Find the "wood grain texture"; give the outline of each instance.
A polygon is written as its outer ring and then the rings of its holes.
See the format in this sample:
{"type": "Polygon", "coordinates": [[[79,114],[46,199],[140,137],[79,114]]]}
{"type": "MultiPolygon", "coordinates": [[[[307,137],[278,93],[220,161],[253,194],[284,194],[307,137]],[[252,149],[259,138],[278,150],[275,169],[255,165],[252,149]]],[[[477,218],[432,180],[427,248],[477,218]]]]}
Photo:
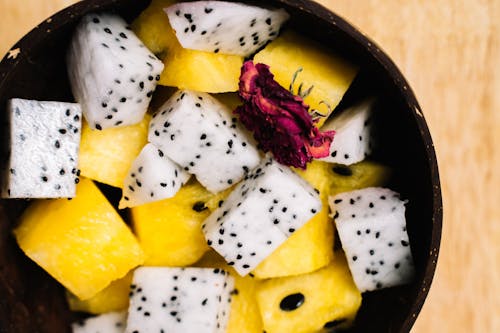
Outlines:
{"type": "MultiPolygon", "coordinates": [[[[500,332],[500,100],[500,0],[357,0],[318,0],[323,4],[348,20],[373,39],[389,54],[408,79],[420,102],[434,139],[441,173],[444,201],[444,225],[440,259],[436,276],[428,298],[412,332],[475,332],[479,333],[500,332]]],[[[0,54],[6,53],[15,41],[35,25],[56,11],[76,1],[72,0],[0,0],[0,54]]]]}

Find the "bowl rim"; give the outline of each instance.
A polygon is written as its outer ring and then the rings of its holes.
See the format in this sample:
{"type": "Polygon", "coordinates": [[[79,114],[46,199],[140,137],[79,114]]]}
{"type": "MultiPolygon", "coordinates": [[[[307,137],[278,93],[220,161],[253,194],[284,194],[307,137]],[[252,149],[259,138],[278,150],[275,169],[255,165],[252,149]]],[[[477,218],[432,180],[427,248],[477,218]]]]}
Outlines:
{"type": "MultiPolygon", "coordinates": [[[[436,270],[439,254],[442,230],[443,214],[442,196],[438,164],[432,138],[422,110],[412,89],[400,70],[397,66],[378,44],[348,21],[324,6],[312,0],[274,0],[284,6],[289,6],[323,21],[327,24],[333,26],[348,37],[352,39],[368,53],[375,61],[377,65],[382,66],[384,70],[395,83],[399,93],[403,98],[415,121],[425,148],[426,162],[429,169],[432,185],[432,233],[430,239],[431,250],[424,265],[424,277],[420,284],[420,288],[410,307],[410,315],[403,321],[402,332],[409,332],[416,320],[428,295],[436,270]]],[[[26,34],[9,49],[0,62],[0,92],[9,79],[9,75],[21,60],[30,60],[22,50],[28,50],[42,40],[43,35],[64,26],[79,16],[89,12],[111,6],[123,0],[82,0],[59,11],[43,21],[26,34]]],[[[228,0],[235,2],[239,0],[228,0]]]]}

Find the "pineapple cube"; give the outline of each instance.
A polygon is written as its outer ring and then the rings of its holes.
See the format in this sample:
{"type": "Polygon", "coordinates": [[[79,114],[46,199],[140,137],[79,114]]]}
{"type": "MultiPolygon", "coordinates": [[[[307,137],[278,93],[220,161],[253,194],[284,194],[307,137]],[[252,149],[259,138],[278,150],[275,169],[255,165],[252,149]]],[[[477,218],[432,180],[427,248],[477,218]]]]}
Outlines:
{"type": "MultiPolygon", "coordinates": [[[[303,92],[313,87],[310,94],[304,98],[304,102],[320,113],[327,116],[338,104],[349,87],[357,73],[358,68],[337,56],[331,51],[317,43],[300,36],[293,32],[287,31],[254,56],[254,62],[267,64],[274,75],[276,81],[284,87],[289,88],[295,75],[296,77],[293,87],[294,93],[298,94],[299,86],[303,92]]],[[[323,124],[327,117],[323,117],[318,124],[319,127],[323,124]]]]}
{"type": "Polygon", "coordinates": [[[85,121],[83,125],[79,157],[79,167],[82,176],[86,177],[111,186],[122,188],[123,182],[133,162],[147,142],[148,127],[151,117],[147,113],[140,123],[134,125],[123,127],[106,129],[101,131],[91,129],[85,121]]]}
{"type": "Polygon", "coordinates": [[[304,275],[271,279],[261,282],[257,289],[257,299],[263,320],[265,332],[270,333],[311,333],[320,331],[324,328],[344,328],[352,323],[361,304],[362,299],[361,294],[354,283],[343,253],[336,253],[334,261],[328,266],[320,270],[304,275]]]}
{"type": "Polygon", "coordinates": [[[226,333],[259,333],[263,332],[263,325],[256,297],[256,292],[258,281],[249,275],[242,277],[230,266],[225,261],[217,252],[212,250],[205,254],[201,260],[194,265],[197,267],[211,267],[223,269],[228,272],[234,277],[235,281],[234,289],[231,293],[232,297],[230,314],[228,323],[226,333]]]}
{"type": "Polygon", "coordinates": [[[102,314],[110,312],[121,311],[127,310],[129,303],[130,286],[132,281],[133,274],[130,272],[124,277],[114,281],[107,287],[88,300],[81,300],[70,292],[67,292],[66,296],[69,306],[72,311],[79,311],[94,314],[102,314]]]}
{"type": "Polygon", "coordinates": [[[14,234],[20,247],[26,255],[44,269],[76,296],[83,300],[91,298],[106,287],[113,281],[123,277],[133,268],[143,263],[144,255],[134,235],[108,201],[91,180],[82,178],[77,188],[77,196],[73,199],[42,200],[33,202],[21,216],[19,226],[14,230],[14,234]]]}
{"type": "Polygon", "coordinates": [[[131,213],[134,229],[146,255],[145,265],[154,266],[185,266],[196,262],[209,249],[202,232],[201,226],[204,219],[208,217],[209,211],[205,204],[213,195],[197,182],[193,181],[180,189],[174,197],[132,208],[131,213]]]}
{"type": "Polygon", "coordinates": [[[186,89],[211,93],[217,93],[237,91],[241,67],[243,63],[243,57],[233,55],[217,54],[209,52],[185,49],[180,45],[170,25],[167,14],[162,10],[176,2],[171,0],[153,0],[149,7],[132,23],[132,29],[147,47],[163,61],[165,66],[159,82],[162,85],[178,87],[180,89],[186,89]]]}

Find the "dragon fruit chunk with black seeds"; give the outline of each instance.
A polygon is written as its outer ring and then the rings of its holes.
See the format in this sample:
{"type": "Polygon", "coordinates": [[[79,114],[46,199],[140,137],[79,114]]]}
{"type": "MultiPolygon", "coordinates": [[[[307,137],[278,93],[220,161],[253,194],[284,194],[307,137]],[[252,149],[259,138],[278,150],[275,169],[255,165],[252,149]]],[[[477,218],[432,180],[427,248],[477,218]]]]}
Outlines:
{"type": "Polygon", "coordinates": [[[175,4],[165,9],[172,27],[181,45],[185,48],[217,53],[239,55],[247,57],[278,36],[281,27],[290,17],[284,9],[269,9],[238,3],[219,1],[196,1],[175,4]]]}
{"type": "Polygon", "coordinates": [[[134,161],[124,182],[122,199],[119,205],[120,209],[136,206],[172,197],[177,193],[181,186],[185,184],[190,177],[190,175],[172,161],[159,149],[152,144],[147,144],[134,161]]]}
{"type": "Polygon", "coordinates": [[[182,167],[188,172],[195,175],[199,182],[210,191],[215,193],[230,187],[238,182],[252,169],[260,162],[260,156],[251,137],[245,130],[241,128],[236,118],[231,116],[231,111],[224,105],[208,94],[186,90],[181,90],[176,93],[156,112],[151,121],[148,136],[148,140],[159,148],[171,159],[182,167]]]}
{"type": "Polygon", "coordinates": [[[400,199],[399,194],[389,189],[377,187],[371,187],[349,192],[345,192],[329,198],[329,204],[333,213],[339,236],[348,261],[348,265],[358,288],[361,292],[368,291],[395,286],[412,282],[415,272],[406,226],[405,211],[405,206],[407,202],[400,199]]]}
{"type": "Polygon", "coordinates": [[[146,111],[164,66],[162,62],[153,55],[130,29],[125,21],[115,14],[90,14],[84,17],[77,27],[72,39],[67,56],[68,72],[72,90],[75,98],[82,106],[84,116],[92,129],[102,129],[135,124],[141,121],[146,111]]]}
{"type": "Polygon", "coordinates": [[[272,158],[265,158],[233,191],[220,207],[213,212],[204,222],[202,227],[207,243],[219,253],[240,275],[244,276],[250,272],[290,236],[300,228],[322,208],[318,193],[303,179],[286,166],[282,166],[272,158]]]}
{"type": "Polygon", "coordinates": [[[92,317],[86,319],[72,324],[72,333],[98,333],[100,332],[105,333],[124,333],[125,329],[127,314],[126,312],[111,312],[92,317]]]}
{"type": "Polygon", "coordinates": [[[55,198],[74,197],[79,179],[78,162],[78,155],[81,132],[82,112],[79,104],[58,102],[52,102],[17,99],[10,99],[7,105],[8,123],[9,121],[8,139],[10,146],[10,152],[8,157],[4,162],[2,173],[2,198],[55,198]]]}
{"type": "Polygon", "coordinates": [[[131,288],[126,333],[166,332],[179,333],[221,333],[225,331],[230,312],[231,292],[234,287],[234,279],[225,270],[210,268],[178,268],[156,267],[142,267],[135,270],[131,288]]]}
{"type": "Polygon", "coordinates": [[[374,99],[368,99],[348,109],[347,109],[327,120],[322,128],[322,131],[334,130],[336,134],[334,139],[330,147],[330,151],[329,155],[321,160],[332,163],[337,163],[346,165],[350,165],[361,161],[371,154],[372,150],[372,144],[373,137],[371,119],[374,99]]]}

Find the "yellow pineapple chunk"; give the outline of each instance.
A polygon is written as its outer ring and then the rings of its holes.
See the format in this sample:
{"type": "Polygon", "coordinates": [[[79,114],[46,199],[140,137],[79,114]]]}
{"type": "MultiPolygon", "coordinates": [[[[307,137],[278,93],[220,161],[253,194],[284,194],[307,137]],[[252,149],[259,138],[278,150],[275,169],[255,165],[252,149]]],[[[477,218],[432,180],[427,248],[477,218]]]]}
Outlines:
{"type": "Polygon", "coordinates": [[[69,292],[67,292],[67,299],[69,306],[72,311],[79,311],[94,314],[100,314],[117,311],[122,311],[127,309],[129,304],[129,300],[130,286],[133,274],[130,272],[124,277],[114,281],[107,287],[88,300],[81,300],[77,297],[69,292]]]}
{"type": "Polygon", "coordinates": [[[182,89],[187,89],[212,93],[217,93],[237,91],[241,67],[243,63],[243,57],[239,56],[221,54],[185,49],[179,43],[163,9],[176,2],[171,0],[153,0],[151,4],[132,24],[132,29],[148,48],[164,62],[165,66],[159,82],[160,85],[173,86],[182,89]]]}
{"type": "Polygon", "coordinates": [[[353,281],[343,253],[336,253],[334,261],[328,266],[317,271],[304,275],[271,279],[261,282],[257,289],[257,298],[264,325],[264,331],[268,333],[314,333],[320,331],[325,327],[330,328],[342,328],[347,326],[353,321],[362,301],[361,295],[353,281]]]}
{"type": "Polygon", "coordinates": [[[322,162],[314,162],[308,165],[307,169],[298,173],[320,192],[320,197],[322,201],[322,210],[289,238],[274,252],[257,266],[253,273],[259,279],[302,274],[314,271],[329,264],[333,257],[334,235],[334,227],[328,211],[328,194],[327,190],[329,186],[329,169],[324,168],[322,162]]]}
{"type": "MultiPolygon", "coordinates": [[[[298,94],[299,85],[302,85],[302,93],[313,87],[311,93],[303,100],[309,105],[311,110],[315,109],[323,115],[328,115],[338,104],[352,82],[358,70],[355,66],[337,56],[330,50],[311,40],[289,31],[287,31],[254,56],[254,62],[268,64],[277,82],[288,89],[291,85],[294,74],[297,74],[293,87],[294,93],[298,94]]],[[[319,121],[318,126],[322,125],[326,119],[326,116],[319,121]]]]}
{"type": "Polygon", "coordinates": [[[133,162],[144,146],[147,142],[147,135],[149,122],[151,118],[147,113],[143,120],[139,123],[135,125],[117,128],[111,128],[100,131],[90,129],[86,122],[83,123],[82,134],[79,156],[79,167],[82,176],[116,187],[122,188],[123,182],[133,162]]]}
{"type": "Polygon", "coordinates": [[[154,266],[185,266],[194,263],[209,249],[201,229],[202,222],[207,218],[210,212],[205,204],[213,195],[197,182],[193,181],[180,189],[174,197],[167,199],[132,208],[131,213],[134,229],[144,251],[146,255],[145,265],[154,266]]]}
{"type": "Polygon", "coordinates": [[[89,299],[108,286],[111,282],[124,276],[133,268],[143,263],[144,255],[134,235],[108,201],[91,180],[82,178],[77,188],[76,198],[70,200],[64,199],[35,201],[27,209],[21,217],[19,226],[13,231],[21,250],[81,300],[89,299]]]}
{"type": "Polygon", "coordinates": [[[329,169],[330,175],[330,186],[329,195],[335,195],[342,192],[346,192],[373,186],[386,186],[392,175],[392,170],[388,167],[380,163],[368,160],[364,160],[364,161],[354,164],[348,166],[336,164],[326,164],[329,169]]]}
{"type": "Polygon", "coordinates": [[[241,277],[234,269],[227,265],[223,258],[214,251],[208,251],[205,255],[199,262],[193,265],[197,267],[209,267],[220,268],[228,271],[235,280],[235,286],[232,294],[230,315],[228,323],[226,333],[259,333],[263,332],[263,326],[256,298],[256,290],[258,281],[250,276],[241,277]]]}

